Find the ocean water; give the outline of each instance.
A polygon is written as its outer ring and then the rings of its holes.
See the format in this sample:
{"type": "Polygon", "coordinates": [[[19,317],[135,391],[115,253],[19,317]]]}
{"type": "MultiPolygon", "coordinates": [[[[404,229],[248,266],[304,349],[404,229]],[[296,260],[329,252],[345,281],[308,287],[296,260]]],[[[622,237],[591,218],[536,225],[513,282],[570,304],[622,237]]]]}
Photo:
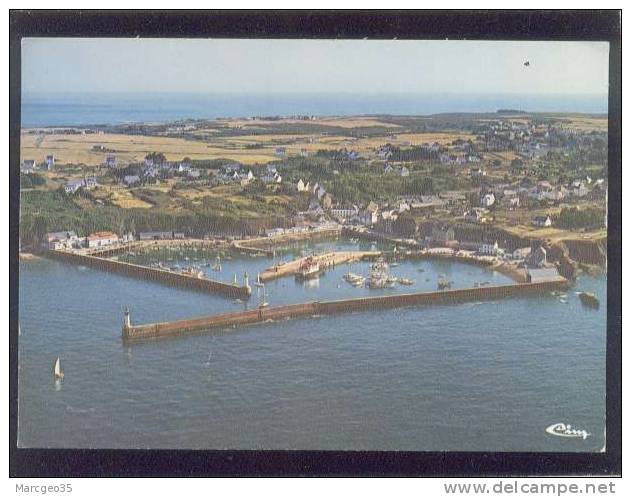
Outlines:
{"type": "MultiPolygon", "coordinates": [[[[22,447],[241,449],[304,449],[516,451],[599,451],[604,444],[606,311],[583,308],[575,292],[581,290],[593,291],[606,302],[606,278],[581,276],[564,303],[550,294],[452,306],[417,307],[277,322],[126,345],[121,340],[122,306],[130,306],[134,323],[153,322],[240,309],[231,299],[183,290],[45,259],[20,263],[19,410],[18,445],[22,447]],[[545,433],[545,428],[561,421],[591,433],[586,440],[555,437],[545,433]],[[51,366],[60,355],[66,376],[61,385],[52,381],[51,366]]],[[[270,304],[351,297],[369,293],[433,290],[442,273],[458,287],[471,286],[474,281],[509,282],[503,275],[463,264],[425,260],[404,262],[390,272],[416,280],[414,286],[374,292],[349,286],[341,279],[348,266],[340,266],[308,285],[283,278],[267,285],[270,304]]],[[[246,270],[252,276],[271,263],[266,257],[225,259],[220,277],[230,281],[234,272],[246,270]]],[[[293,246],[279,257],[288,258],[304,250],[353,247],[344,241],[293,246]]],[[[368,266],[358,263],[349,269],[365,274],[368,266]]]]}
{"type": "Polygon", "coordinates": [[[65,94],[26,94],[22,96],[21,115],[22,127],[103,124],[116,124],[132,122],[161,122],[180,119],[213,119],[219,117],[229,117],[305,115],[331,116],[378,114],[409,115],[424,115],[453,112],[495,112],[499,109],[506,108],[540,112],[607,113],[607,95],[523,95],[513,94],[483,95],[461,94],[454,95],[440,94],[381,94],[377,95],[355,94],[206,94],[133,93],[107,94],[69,93],[65,94]]]}

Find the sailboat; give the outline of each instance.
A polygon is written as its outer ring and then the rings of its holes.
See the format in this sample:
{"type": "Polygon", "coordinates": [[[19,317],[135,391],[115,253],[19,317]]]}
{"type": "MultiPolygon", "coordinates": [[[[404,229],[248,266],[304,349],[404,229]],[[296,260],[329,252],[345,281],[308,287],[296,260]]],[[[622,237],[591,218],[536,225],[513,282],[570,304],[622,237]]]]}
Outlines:
{"type": "Polygon", "coordinates": [[[64,378],[64,374],[61,368],[60,362],[60,358],[58,356],[54,364],[53,370],[54,378],[57,379],[62,379],[64,378]]]}
{"type": "Polygon", "coordinates": [[[257,273],[257,276],[255,284],[256,287],[264,287],[264,283],[261,281],[260,277],[260,273],[257,273]]]}

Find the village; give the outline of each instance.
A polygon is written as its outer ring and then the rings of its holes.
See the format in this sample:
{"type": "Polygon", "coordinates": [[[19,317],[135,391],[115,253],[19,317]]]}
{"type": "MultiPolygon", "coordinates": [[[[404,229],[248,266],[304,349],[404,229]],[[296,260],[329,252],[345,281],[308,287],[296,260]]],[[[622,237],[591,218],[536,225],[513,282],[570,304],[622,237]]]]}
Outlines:
{"type": "MultiPolygon", "coordinates": [[[[51,136],[87,136],[90,140],[83,145],[101,162],[76,165],[50,152],[35,158],[23,147],[22,188],[30,195],[62,192],[64,202],[94,211],[115,208],[128,216],[153,211],[174,215],[189,210],[203,220],[194,226],[177,223],[165,230],[164,221],[159,225],[104,226],[102,230],[79,233],[82,228],[46,218],[47,230],[39,233],[39,242],[25,233],[20,241],[31,250],[94,247],[150,238],[193,239],[275,237],[285,234],[305,234],[333,227],[358,230],[377,237],[401,241],[415,247],[467,250],[486,256],[513,258],[527,250],[550,246],[558,242],[579,240],[602,245],[605,237],[606,169],[606,121],[589,115],[573,118],[515,114],[504,111],[482,117],[465,115],[447,123],[437,120],[431,132],[420,133],[415,119],[380,118],[369,127],[360,119],[359,128],[345,127],[347,135],[333,142],[330,133],[278,136],[265,142],[265,124],[273,123],[273,132],[278,134],[278,127],[318,123],[318,130],[337,121],[331,118],[324,123],[317,118],[254,119],[228,124],[226,133],[248,133],[248,126],[259,127],[257,143],[239,142],[239,148],[259,152],[263,148],[271,155],[265,163],[212,158],[203,159],[186,157],[176,160],[158,149],[145,152],[142,160],[130,160],[113,145],[98,143],[104,130],[37,130],[40,142],[51,136]],[[238,220],[227,230],[204,218],[224,217],[223,208],[238,220]],[[247,229],[235,229],[239,222],[251,219],[247,229]],[[370,129],[370,138],[360,135],[370,129]]],[[[145,129],[147,133],[181,137],[201,132],[208,123],[145,129]]],[[[598,257],[573,257],[581,262],[599,264],[598,257]]],[[[24,213],[29,216],[28,200],[23,191],[24,213]]],[[[26,130],[24,136],[33,136],[34,130],[26,130]]],[[[226,144],[236,136],[228,134],[226,139],[226,144]]]]}

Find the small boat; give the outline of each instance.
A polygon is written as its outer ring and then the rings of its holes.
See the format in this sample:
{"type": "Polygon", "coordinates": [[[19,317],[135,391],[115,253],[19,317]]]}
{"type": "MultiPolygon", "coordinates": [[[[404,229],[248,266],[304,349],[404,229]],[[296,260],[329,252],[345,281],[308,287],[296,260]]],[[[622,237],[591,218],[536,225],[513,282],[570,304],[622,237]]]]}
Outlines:
{"type": "Polygon", "coordinates": [[[598,309],[600,305],[598,298],[592,293],[588,292],[580,292],[578,295],[581,303],[587,307],[592,307],[590,308],[598,309]]]}
{"type": "Polygon", "coordinates": [[[398,278],[398,283],[404,285],[410,286],[414,284],[414,281],[410,279],[406,278],[398,278]]]}
{"type": "Polygon", "coordinates": [[[314,278],[318,276],[320,272],[320,267],[317,261],[314,260],[313,257],[308,257],[300,266],[298,270],[295,275],[297,279],[305,279],[314,278]]]}
{"type": "Polygon", "coordinates": [[[236,299],[232,302],[235,304],[241,304],[244,302],[240,299],[236,299]]]}
{"type": "Polygon", "coordinates": [[[191,267],[183,269],[181,273],[185,275],[196,277],[201,279],[204,278],[204,273],[193,268],[194,267],[191,267]]]}
{"type": "Polygon", "coordinates": [[[451,287],[451,282],[443,278],[440,278],[438,281],[438,289],[441,290],[447,289],[451,287]]]}
{"type": "Polygon", "coordinates": [[[393,262],[389,265],[392,267],[396,267],[399,266],[399,263],[397,262],[393,262]]]}
{"type": "Polygon", "coordinates": [[[255,284],[256,287],[264,287],[264,283],[261,281],[260,277],[260,273],[257,273],[257,276],[255,284]]]}
{"type": "Polygon", "coordinates": [[[64,374],[60,364],[60,359],[58,356],[53,367],[53,374],[55,379],[62,379],[64,378],[64,374]]]}
{"type": "Polygon", "coordinates": [[[215,271],[220,271],[222,270],[221,261],[219,256],[217,256],[215,264],[211,268],[215,271]]]}

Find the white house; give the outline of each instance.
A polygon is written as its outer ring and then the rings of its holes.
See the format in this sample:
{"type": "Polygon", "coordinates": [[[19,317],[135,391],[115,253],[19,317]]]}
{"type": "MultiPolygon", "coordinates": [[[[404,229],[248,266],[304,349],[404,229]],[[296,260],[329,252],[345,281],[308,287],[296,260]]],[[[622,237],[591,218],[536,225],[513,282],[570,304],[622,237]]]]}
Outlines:
{"type": "Polygon", "coordinates": [[[403,166],[402,166],[400,170],[400,176],[403,177],[408,177],[410,173],[409,169],[407,167],[403,166]]]}
{"type": "Polygon", "coordinates": [[[92,248],[101,247],[112,245],[118,243],[119,239],[118,235],[114,233],[107,231],[102,231],[89,235],[86,239],[88,248],[92,248]]]}
{"type": "Polygon", "coordinates": [[[533,220],[533,225],[537,227],[548,227],[552,225],[552,221],[549,215],[545,215],[547,216],[536,216],[533,220]]]}
{"type": "Polygon", "coordinates": [[[49,171],[53,169],[54,168],[55,160],[54,155],[47,155],[46,158],[46,166],[49,171]]]}
{"type": "Polygon", "coordinates": [[[479,245],[478,252],[481,254],[486,255],[490,255],[494,256],[498,254],[498,242],[496,241],[493,243],[483,243],[479,245]]]}
{"type": "Polygon", "coordinates": [[[131,185],[136,183],[140,181],[140,177],[137,175],[126,175],[125,177],[124,175],[123,182],[127,185],[131,185]]]}
{"type": "Polygon", "coordinates": [[[71,193],[75,193],[77,190],[83,186],[83,180],[77,180],[75,181],[67,181],[69,182],[64,185],[64,191],[69,194],[71,193]]]}
{"type": "Polygon", "coordinates": [[[482,177],[486,176],[487,172],[483,169],[478,167],[479,168],[471,168],[470,171],[470,176],[473,177],[482,177]]]}
{"type": "Polygon", "coordinates": [[[66,249],[73,248],[77,248],[81,246],[82,239],[78,237],[74,231],[63,231],[59,232],[50,232],[45,235],[44,243],[43,244],[45,249],[52,250],[66,249]]]}
{"type": "Polygon", "coordinates": [[[491,206],[495,203],[495,195],[492,193],[487,193],[481,197],[480,203],[483,207],[487,208],[491,206]]]}
{"type": "Polygon", "coordinates": [[[35,162],[36,161],[28,159],[30,160],[24,160],[21,165],[20,170],[22,173],[26,174],[30,174],[34,172],[35,166],[35,162]]]}

